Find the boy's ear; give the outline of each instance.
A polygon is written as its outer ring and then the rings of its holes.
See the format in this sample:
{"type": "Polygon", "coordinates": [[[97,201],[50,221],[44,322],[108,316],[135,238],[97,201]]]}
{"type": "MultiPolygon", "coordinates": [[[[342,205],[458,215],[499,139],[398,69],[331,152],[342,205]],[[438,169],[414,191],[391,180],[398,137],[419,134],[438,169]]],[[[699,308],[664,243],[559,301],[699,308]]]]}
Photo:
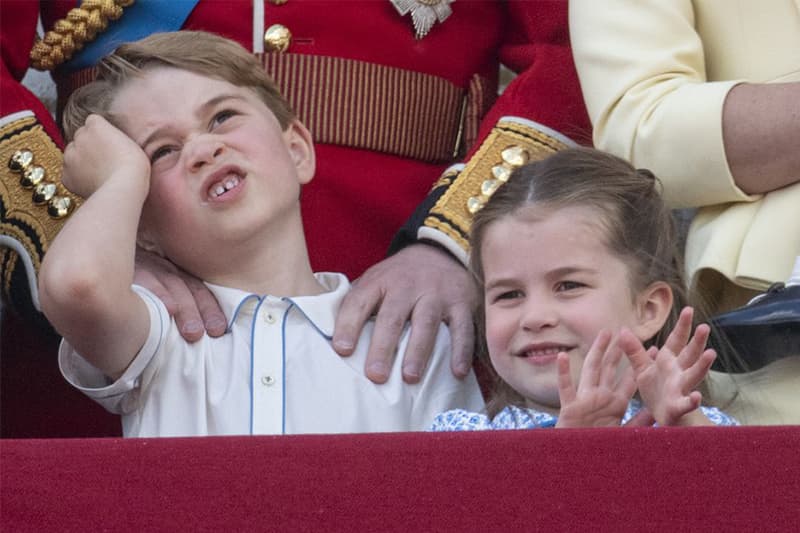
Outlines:
{"type": "Polygon", "coordinates": [[[306,184],[314,177],[316,164],[314,147],[312,137],[309,131],[302,123],[297,120],[293,120],[284,132],[284,138],[287,144],[288,150],[297,170],[298,177],[300,184],[306,184]]]}
{"type": "Polygon", "coordinates": [[[673,293],[671,287],[665,282],[657,281],[645,288],[637,297],[636,305],[638,322],[633,332],[641,342],[649,340],[661,330],[668,317],[673,304],[673,293]]]}

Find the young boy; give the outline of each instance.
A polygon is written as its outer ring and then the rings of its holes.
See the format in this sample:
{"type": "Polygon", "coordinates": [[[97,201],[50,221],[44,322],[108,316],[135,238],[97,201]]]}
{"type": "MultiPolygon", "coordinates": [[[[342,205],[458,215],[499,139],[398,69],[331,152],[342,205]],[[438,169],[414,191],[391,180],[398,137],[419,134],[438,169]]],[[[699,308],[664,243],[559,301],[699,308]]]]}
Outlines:
{"type": "Polygon", "coordinates": [[[42,310],[64,337],[58,359],[68,381],[123,418],[124,436],[309,433],[420,430],[429,426],[435,414],[453,407],[482,408],[482,400],[474,376],[459,382],[449,369],[449,337],[442,327],[430,365],[420,384],[405,385],[397,362],[386,385],[375,385],[362,374],[368,339],[362,339],[354,356],[342,360],[330,345],[335,313],[350,284],[342,274],[311,272],[300,217],[299,190],[314,177],[315,159],[310,133],[296,119],[255,58],[233,42],[198,31],[157,34],[120,48],[103,61],[97,81],[74,93],[64,114],[65,135],[72,141],[65,152],[64,183],[87,200],[60,232],[43,261],[40,280],[42,310]],[[132,284],[136,244],[161,254],[207,283],[229,318],[229,333],[218,339],[207,337],[192,345],[185,343],[156,295],[132,284]]]}

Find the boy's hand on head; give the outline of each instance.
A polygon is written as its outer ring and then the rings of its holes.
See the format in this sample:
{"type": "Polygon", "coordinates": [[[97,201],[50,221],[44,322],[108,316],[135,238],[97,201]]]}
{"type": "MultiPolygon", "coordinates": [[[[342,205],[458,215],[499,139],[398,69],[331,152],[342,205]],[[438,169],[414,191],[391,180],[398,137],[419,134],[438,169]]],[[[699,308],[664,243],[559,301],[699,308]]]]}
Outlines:
{"type": "Polygon", "coordinates": [[[632,369],[628,367],[620,374],[618,370],[622,357],[622,352],[608,331],[603,330],[598,335],[592,345],[584,361],[577,386],[572,383],[569,356],[563,352],[558,354],[558,385],[561,408],[556,427],[598,427],[619,426],[636,388],[632,369]]]}
{"type": "Polygon", "coordinates": [[[166,259],[137,247],[133,282],[150,290],[162,301],[170,314],[175,320],[182,337],[189,342],[194,342],[202,338],[205,332],[212,337],[219,337],[225,333],[227,326],[226,319],[215,297],[204,283],[176,266],[166,259]]]}
{"type": "Polygon", "coordinates": [[[643,402],[652,414],[658,424],[663,426],[702,423],[711,423],[698,411],[702,398],[701,393],[695,389],[700,385],[707,374],[716,356],[713,349],[704,349],[710,333],[709,327],[704,324],[699,325],[692,336],[692,309],[688,307],[682,310],[676,325],[661,349],[653,348],[645,350],[640,341],[629,331],[623,331],[620,337],[620,343],[633,368],[638,389],[643,402]]]}
{"type": "Polygon", "coordinates": [[[377,310],[377,318],[368,353],[365,372],[368,378],[377,384],[387,381],[394,359],[397,345],[406,323],[411,320],[410,336],[403,362],[403,378],[411,384],[419,381],[431,356],[440,324],[446,322],[450,329],[453,350],[451,363],[452,373],[458,377],[465,377],[471,368],[474,340],[473,312],[478,299],[466,269],[447,253],[425,244],[413,244],[370,268],[353,285],[353,289],[346,295],[337,315],[333,340],[334,349],[342,356],[352,355],[365,323],[377,310]]]}
{"type": "Polygon", "coordinates": [[[108,180],[117,175],[127,179],[143,179],[149,188],[150,164],[148,158],[139,146],[123,132],[99,115],[90,115],[83,126],[76,131],[73,140],[67,146],[64,152],[64,167],[62,181],[65,187],[77,195],[87,198],[108,180]]]}

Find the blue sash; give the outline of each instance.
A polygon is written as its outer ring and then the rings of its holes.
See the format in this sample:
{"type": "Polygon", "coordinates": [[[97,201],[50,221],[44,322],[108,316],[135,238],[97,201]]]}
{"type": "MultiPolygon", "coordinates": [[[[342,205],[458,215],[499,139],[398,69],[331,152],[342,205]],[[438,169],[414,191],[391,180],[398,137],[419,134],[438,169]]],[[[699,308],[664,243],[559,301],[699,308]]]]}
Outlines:
{"type": "Polygon", "coordinates": [[[137,0],[129,7],[125,8],[123,15],[117,21],[110,21],[108,28],[97,36],[95,40],[87,44],[68,61],[58,68],[62,72],[70,72],[94,66],[98,61],[122,44],[143,38],[153,33],[179,30],[199,0],[137,0]]]}

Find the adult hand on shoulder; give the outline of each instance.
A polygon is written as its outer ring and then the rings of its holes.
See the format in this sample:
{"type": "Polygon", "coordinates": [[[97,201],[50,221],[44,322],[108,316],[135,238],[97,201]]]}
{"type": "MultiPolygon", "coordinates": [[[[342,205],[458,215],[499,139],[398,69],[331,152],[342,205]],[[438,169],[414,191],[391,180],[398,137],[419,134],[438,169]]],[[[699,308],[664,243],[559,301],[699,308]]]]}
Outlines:
{"type": "Polygon", "coordinates": [[[411,321],[411,333],[403,361],[403,377],[406,382],[413,383],[420,381],[432,352],[440,323],[444,322],[449,326],[452,340],[451,370],[458,377],[466,376],[470,370],[475,338],[473,314],[477,301],[477,295],[466,269],[450,255],[434,246],[420,243],[411,245],[367,270],[353,285],[352,289],[346,296],[337,315],[333,340],[334,349],[342,356],[352,355],[366,321],[377,311],[376,323],[368,352],[365,371],[368,378],[376,383],[386,382],[392,366],[398,342],[407,321],[411,321]]]}
{"type": "Polygon", "coordinates": [[[218,337],[224,334],[227,326],[226,318],[214,296],[206,286],[198,279],[182,270],[166,259],[154,253],[137,248],[134,277],[134,283],[150,290],[163,302],[171,316],[175,319],[181,335],[190,343],[200,339],[206,331],[210,337],[218,337]]]}

